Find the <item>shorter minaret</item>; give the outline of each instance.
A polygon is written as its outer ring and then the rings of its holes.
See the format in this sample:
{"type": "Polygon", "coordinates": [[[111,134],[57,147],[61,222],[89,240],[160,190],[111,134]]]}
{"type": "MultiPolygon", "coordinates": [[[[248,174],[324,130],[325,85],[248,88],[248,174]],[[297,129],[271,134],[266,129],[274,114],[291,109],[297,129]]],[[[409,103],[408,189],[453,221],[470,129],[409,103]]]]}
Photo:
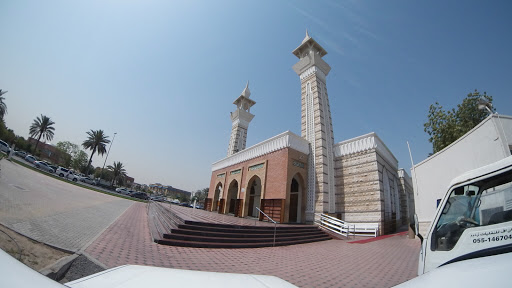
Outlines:
{"type": "Polygon", "coordinates": [[[250,113],[250,107],[257,103],[248,97],[250,97],[249,83],[248,81],[246,86],[239,97],[233,102],[238,108],[233,112],[231,112],[232,130],[227,155],[228,157],[246,148],[247,131],[250,121],[253,119],[254,115],[250,113]]]}

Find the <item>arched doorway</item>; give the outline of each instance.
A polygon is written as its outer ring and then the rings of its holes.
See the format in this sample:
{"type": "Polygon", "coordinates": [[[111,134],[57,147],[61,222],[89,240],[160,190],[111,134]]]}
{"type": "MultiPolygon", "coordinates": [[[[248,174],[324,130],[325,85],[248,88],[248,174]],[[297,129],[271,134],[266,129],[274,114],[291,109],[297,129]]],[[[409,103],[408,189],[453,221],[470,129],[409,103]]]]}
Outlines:
{"type": "Polygon", "coordinates": [[[290,190],[289,219],[289,223],[302,223],[302,213],[303,191],[302,178],[297,173],[292,179],[290,186],[290,190]]]}
{"type": "Polygon", "coordinates": [[[261,180],[258,176],[254,176],[248,183],[248,187],[246,192],[245,201],[245,205],[247,205],[247,216],[255,217],[259,217],[259,212],[256,208],[256,207],[260,208],[262,187],[261,180]]]}
{"type": "Polygon", "coordinates": [[[237,181],[233,180],[230,185],[229,187],[226,201],[227,213],[235,213],[236,200],[238,195],[239,186],[237,181]]]}
{"type": "Polygon", "coordinates": [[[215,189],[214,198],[212,206],[212,211],[218,211],[219,209],[219,204],[220,200],[222,197],[222,183],[218,183],[215,189]]]}

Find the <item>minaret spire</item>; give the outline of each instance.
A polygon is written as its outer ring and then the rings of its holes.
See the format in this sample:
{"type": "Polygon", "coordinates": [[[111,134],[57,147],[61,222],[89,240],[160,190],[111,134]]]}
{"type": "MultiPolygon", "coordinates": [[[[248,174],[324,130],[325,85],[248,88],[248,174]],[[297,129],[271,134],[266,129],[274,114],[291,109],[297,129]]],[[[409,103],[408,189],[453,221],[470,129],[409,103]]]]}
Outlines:
{"type": "Polygon", "coordinates": [[[310,142],[310,151],[308,163],[308,182],[306,208],[306,222],[313,222],[315,213],[336,213],[336,202],[334,174],[334,152],[333,148],[334,142],[331,116],[326,84],[326,78],[331,68],[322,58],[327,52],[309,34],[306,29],[306,36],[300,45],[292,53],[300,59],[293,67],[294,71],[300,76],[302,98],[301,136],[310,142]]]}
{"type": "Polygon", "coordinates": [[[246,144],[247,132],[250,121],[253,119],[254,115],[250,113],[250,109],[256,102],[250,98],[251,93],[249,89],[249,80],[246,85],[240,96],[233,102],[237,107],[235,111],[231,113],[232,126],[232,130],[227,155],[228,157],[246,148],[246,144]]]}

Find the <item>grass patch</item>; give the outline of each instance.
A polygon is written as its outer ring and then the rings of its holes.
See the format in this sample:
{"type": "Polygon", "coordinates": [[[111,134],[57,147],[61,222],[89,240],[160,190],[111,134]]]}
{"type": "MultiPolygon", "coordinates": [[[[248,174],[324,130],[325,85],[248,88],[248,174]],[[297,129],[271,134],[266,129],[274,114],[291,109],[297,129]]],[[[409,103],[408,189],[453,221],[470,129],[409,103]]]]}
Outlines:
{"type": "Polygon", "coordinates": [[[134,198],[123,195],[118,194],[114,192],[107,192],[90,186],[84,185],[77,181],[78,182],[71,181],[53,174],[47,173],[32,166],[28,164],[12,158],[12,162],[13,161],[18,164],[27,168],[58,180],[72,184],[76,186],[88,189],[97,192],[129,200],[140,202],[147,203],[148,201],[136,198],[134,198]]]}

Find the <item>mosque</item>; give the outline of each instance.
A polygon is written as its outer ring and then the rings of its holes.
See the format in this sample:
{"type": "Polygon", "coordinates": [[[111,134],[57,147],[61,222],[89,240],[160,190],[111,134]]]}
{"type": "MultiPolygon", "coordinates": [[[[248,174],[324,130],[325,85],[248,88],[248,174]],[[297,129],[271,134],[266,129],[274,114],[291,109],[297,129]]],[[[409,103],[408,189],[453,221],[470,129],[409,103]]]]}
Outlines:
{"type": "Polygon", "coordinates": [[[246,141],[249,124],[254,116],[249,109],[257,103],[252,99],[248,84],[235,101],[236,109],[231,114],[232,125],[227,157],[212,164],[212,174],[205,209],[238,217],[255,217],[262,221],[266,220],[261,211],[278,223],[300,223],[313,224],[320,214],[327,214],[352,223],[378,223],[380,235],[391,233],[401,226],[407,224],[414,214],[414,202],[411,179],[403,169],[398,170],[398,161],[377,134],[373,132],[334,144],[333,129],[326,82],[331,67],[321,58],[327,54],[326,50],[306,33],[306,37],[292,53],[300,60],[292,67],[299,77],[301,85],[301,136],[287,131],[247,148],[246,141]]]}

